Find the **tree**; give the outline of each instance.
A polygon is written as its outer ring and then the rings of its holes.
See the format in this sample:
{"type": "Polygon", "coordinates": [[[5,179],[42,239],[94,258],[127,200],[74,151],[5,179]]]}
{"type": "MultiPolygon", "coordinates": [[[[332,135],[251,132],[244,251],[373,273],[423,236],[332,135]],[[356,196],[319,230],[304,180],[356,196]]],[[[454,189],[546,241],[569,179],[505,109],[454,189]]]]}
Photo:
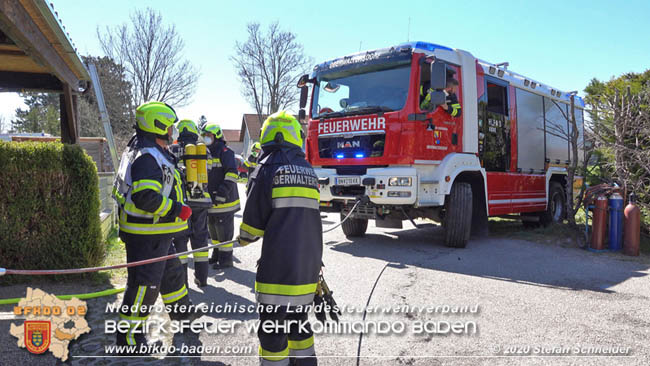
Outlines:
{"type": "Polygon", "coordinates": [[[230,58],[235,67],[242,85],[242,95],[256,111],[259,119],[263,120],[262,115],[271,114],[279,110],[288,108],[295,104],[298,99],[299,90],[296,86],[297,79],[308,70],[308,66],[312,63],[311,59],[305,56],[302,45],[296,41],[296,35],[291,32],[281,30],[278,22],[274,22],[268,28],[266,34],[262,34],[259,23],[248,23],[247,28],[248,38],[245,43],[235,42],[235,55],[230,58]]]}
{"type": "Polygon", "coordinates": [[[628,192],[635,192],[639,198],[638,202],[646,218],[645,229],[649,230],[647,218],[650,211],[650,174],[650,69],[642,73],[628,73],[607,82],[602,82],[596,79],[592,80],[585,90],[587,94],[586,101],[591,108],[590,115],[591,119],[590,134],[602,158],[599,163],[599,169],[605,181],[616,182],[628,192]]]}
{"type": "Polygon", "coordinates": [[[175,107],[187,105],[196,90],[199,73],[183,56],[184,42],[176,30],[174,25],[164,25],[162,15],[150,8],[144,10],[136,10],[130,17],[130,24],[125,23],[119,26],[112,28],[107,27],[105,33],[100,32],[98,27],[97,32],[103,51],[118,64],[123,66],[127,75],[127,79],[133,87],[133,100],[136,105],[152,100],[163,101],[175,107]]]}
{"type": "Polygon", "coordinates": [[[19,94],[24,99],[23,102],[27,105],[27,109],[16,108],[16,119],[12,121],[12,127],[16,132],[29,133],[37,133],[44,132],[53,135],[60,135],[60,106],[59,95],[55,93],[43,93],[28,92],[19,94]]]}
{"type": "Polygon", "coordinates": [[[579,128],[575,114],[575,92],[570,95],[570,103],[568,107],[568,111],[564,108],[565,104],[562,104],[552,99],[551,100],[555,107],[561,114],[563,118],[557,121],[545,119],[545,131],[546,133],[560,138],[568,142],[570,150],[570,161],[567,167],[567,174],[565,196],[566,194],[566,216],[569,224],[574,225],[576,224],[575,216],[582,204],[586,187],[586,183],[584,179],[575,200],[573,189],[576,175],[586,176],[588,163],[592,154],[591,150],[587,151],[586,156],[580,166],[579,151],[584,148],[584,135],[582,143],[579,138],[579,128]]]}

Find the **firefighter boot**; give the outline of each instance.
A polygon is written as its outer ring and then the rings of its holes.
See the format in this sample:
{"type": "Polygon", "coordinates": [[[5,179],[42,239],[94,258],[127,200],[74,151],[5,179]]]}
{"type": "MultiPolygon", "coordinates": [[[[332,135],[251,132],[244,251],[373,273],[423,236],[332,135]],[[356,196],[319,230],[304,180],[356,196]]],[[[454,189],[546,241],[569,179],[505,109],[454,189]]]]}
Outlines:
{"type": "Polygon", "coordinates": [[[233,254],[232,247],[230,247],[229,250],[220,249],[218,255],[218,262],[216,265],[212,265],[214,269],[224,269],[233,267],[233,254]]]}
{"type": "MultiPolygon", "coordinates": [[[[216,265],[214,264],[218,263],[219,252],[219,248],[217,247],[212,250],[212,253],[208,263],[211,265],[216,265]]],[[[212,245],[220,243],[216,240],[212,240],[212,245]]]]}

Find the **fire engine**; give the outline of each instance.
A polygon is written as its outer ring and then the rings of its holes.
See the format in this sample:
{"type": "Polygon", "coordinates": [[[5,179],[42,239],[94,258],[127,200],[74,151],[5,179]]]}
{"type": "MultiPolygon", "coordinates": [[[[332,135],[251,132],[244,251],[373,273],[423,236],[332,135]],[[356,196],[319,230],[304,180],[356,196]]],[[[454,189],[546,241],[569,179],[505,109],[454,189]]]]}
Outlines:
{"type": "Polygon", "coordinates": [[[468,52],[426,42],[410,42],[387,48],[358,53],[317,64],[310,75],[303,75],[297,83],[301,90],[299,117],[308,121],[305,151],[319,178],[321,210],[347,215],[360,196],[365,198],[342,225],[344,233],[351,237],[364,235],[369,220],[375,220],[377,227],[401,228],[403,221],[426,217],[443,225],[446,245],[464,248],[471,234],[486,234],[488,216],[518,217],[526,225],[533,226],[560,221],[566,213],[567,168],[572,159],[583,160],[583,100],[572,92],[565,92],[509,70],[507,63],[494,64],[478,59],[468,52]],[[462,107],[460,115],[453,116],[441,107],[449,101],[445,89],[450,78],[459,82],[457,97],[462,107]],[[569,140],[574,113],[581,147],[577,156],[572,156],[569,140]],[[305,111],[309,96],[311,90],[310,108],[305,111]],[[429,106],[423,106],[428,94],[429,106]]]}

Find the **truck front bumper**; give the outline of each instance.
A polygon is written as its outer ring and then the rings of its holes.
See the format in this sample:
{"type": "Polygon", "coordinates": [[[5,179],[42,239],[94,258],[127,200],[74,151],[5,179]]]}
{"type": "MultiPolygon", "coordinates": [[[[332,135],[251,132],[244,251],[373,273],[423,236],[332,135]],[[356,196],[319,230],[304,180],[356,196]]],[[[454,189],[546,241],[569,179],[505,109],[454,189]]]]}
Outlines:
{"type": "Polygon", "coordinates": [[[413,205],[417,200],[418,180],[416,169],[407,167],[390,167],[386,168],[369,168],[364,175],[338,175],[335,169],[316,168],[315,171],[319,178],[321,208],[331,206],[332,202],[344,202],[352,200],[359,196],[367,195],[372,203],[376,205],[413,205]],[[410,185],[389,185],[392,178],[399,178],[402,182],[410,180],[410,185]]]}

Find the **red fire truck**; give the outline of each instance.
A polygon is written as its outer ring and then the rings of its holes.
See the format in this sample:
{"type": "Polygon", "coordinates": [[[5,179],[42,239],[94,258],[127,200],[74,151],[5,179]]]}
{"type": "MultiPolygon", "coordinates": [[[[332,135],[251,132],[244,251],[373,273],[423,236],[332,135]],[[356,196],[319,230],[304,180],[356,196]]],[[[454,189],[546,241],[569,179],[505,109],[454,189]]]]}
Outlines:
{"type": "Polygon", "coordinates": [[[453,247],[465,247],[471,233],[487,233],[487,216],[517,215],[527,225],[548,224],[562,219],[566,209],[565,195],[567,167],[572,159],[584,159],[582,148],[577,157],[571,156],[569,140],[571,107],[573,103],[581,147],[583,136],[583,100],[572,93],[564,92],[509,70],[507,63],[493,64],[476,58],[466,51],[424,42],[411,42],[392,47],[354,54],[315,65],[312,74],[301,77],[298,86],[302,88],[300,117],[305,119],[309,85],[312,91],[305,151],[318,176],[321,192],[321,210],[341,213],[342,218],[349,212],[358,198],[367,196],[341,227],[347,236],[362,236],[370,219],[379,227],[401,228],[404,220],[428,218],[443,224],[446,244],[453,247]],[[441,108],[447,95],[443,90],[451,77],[459,82],[458,98],[463,112],[455,118],[441,108]],[[431,106],[422,110],[422,102],[428,93],[431,106]]]}

